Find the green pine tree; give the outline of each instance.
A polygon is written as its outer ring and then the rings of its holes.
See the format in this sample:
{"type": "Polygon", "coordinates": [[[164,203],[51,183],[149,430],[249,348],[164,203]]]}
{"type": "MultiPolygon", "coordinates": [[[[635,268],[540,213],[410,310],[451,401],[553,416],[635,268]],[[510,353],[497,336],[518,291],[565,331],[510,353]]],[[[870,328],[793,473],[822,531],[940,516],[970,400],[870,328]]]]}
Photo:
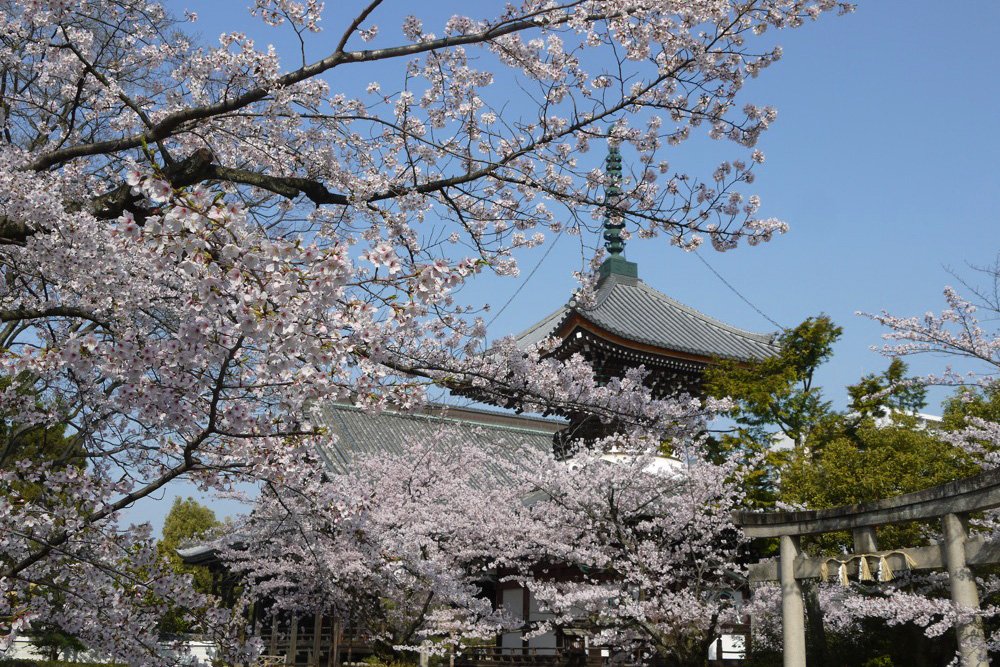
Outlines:
{"type": "MultiPolygon", "coordinates": [[[[212,573],[207,567],[198,565],[189,565],[183,562],[176,550],[186,541],[201,538],[222,524],[216,517],[213,511],[190,497],[183,500],[177,496],[164,522],[162,539],[157,543],[157,550],[174,572],[191,575],[194,589],[203,593],[212,593],[212,573]]],[[[173,609],[161,620],[161,632],[173,634],[187,632],[191,629],[190,625],[185,619],[185,610],[173,609]]]]}
{"type": "Polygon", "coordinates": [[[705,389],[709,397],[734,399],[736,407],[727,415],[735,422],[735,428],[715,441],[716,458],[743,461],[747,466],[745,477],[748,505],[757,508],[771,508],[779,498],[778,487],[781,469],[786,462],[790,452],[775,448],[776,438],[783,435],[798,447],[802,447],[810,436],[831,415],[831,403],[823,398],[822,390],[814,385],[814,375],[819,366],[831,357],[833,345],[843,330],[824,315],[809,318],[797,326],[784,332],[778,339],[779,353],[773,357],[752,362],[722,361],[706,370],[705,389]]]}

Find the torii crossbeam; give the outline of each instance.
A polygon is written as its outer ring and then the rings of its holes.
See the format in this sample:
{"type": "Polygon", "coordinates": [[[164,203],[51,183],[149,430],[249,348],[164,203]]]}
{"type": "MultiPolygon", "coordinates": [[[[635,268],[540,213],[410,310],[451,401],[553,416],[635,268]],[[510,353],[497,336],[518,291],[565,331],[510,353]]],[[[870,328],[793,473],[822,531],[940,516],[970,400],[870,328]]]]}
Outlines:
{"type": "MultiPolygon", "coordinates": [[[[893,570],[946,568],[948,573],[953,603],[963,608],[979,609],[978,591],[968,565],[1000,564],[1000,542],[968,538],[966,520],[971,513],[1000,507],[1000,470],[994,470],[915,492],[872,502],[811,511],[735,512],[732,519],[750,537],[780,537],[779,557],[750,567],[750,582],[779,581],[782,593],[783,667],[806,667],[804,613],[800,579],[820,578],[831,559],[808,557],[801,552],[800,536],[852,530],[855,552],[844,559],[836,559],[845,576],[867,567],[869,558],[893,570]],[[875,530],[877,526],[932,519],[941,519],[944,539],[940,545],[886,551],[878,551],[875,530]]],[[[989,663],[981,618],[976,616],[972,621],[956,625],[961,667],[987,667],[989,663]]]]}

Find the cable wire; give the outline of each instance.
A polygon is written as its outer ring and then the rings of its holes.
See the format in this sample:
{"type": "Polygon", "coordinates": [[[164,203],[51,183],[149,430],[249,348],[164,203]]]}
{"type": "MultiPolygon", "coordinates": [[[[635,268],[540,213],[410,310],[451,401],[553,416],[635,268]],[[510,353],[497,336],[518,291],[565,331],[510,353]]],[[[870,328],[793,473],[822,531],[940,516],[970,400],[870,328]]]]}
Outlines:
{"type": "Polygon", "coordinates": [[[755,311],[769,322],[775,326],[782,330],[787,328],[777,322],[766,314],[731,284],[703,258],[697,250],[693,250],[693,254],[728,288],[755,311]]]}
{"type": "Polygon", "coordinates": [[[496,320],[514,300],[523,289],[533,276],[541,265],[551,252],[563,234],[563,229],[559,233],[556,237],[549,245],[541,257],[519,286],[505,303],[493,316],[486,324],[487,328],[495,322],[496,320]]]}

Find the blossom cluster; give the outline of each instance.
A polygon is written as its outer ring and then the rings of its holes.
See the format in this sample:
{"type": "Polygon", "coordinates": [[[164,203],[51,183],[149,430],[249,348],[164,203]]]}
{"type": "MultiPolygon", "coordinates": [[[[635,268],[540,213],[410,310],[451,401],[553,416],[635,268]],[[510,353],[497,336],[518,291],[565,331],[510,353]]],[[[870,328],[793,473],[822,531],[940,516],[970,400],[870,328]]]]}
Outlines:
{"type": "MultiPolygon", "coordinates": [[[[273,600],[279,610],[331,613],[350,620],[376,650],[418,650],[441,654],[471,640],[491,640],[503,632],[545,633],[557,626],[587,627],[593,641],[618,651],[681,658],[711,637],[734,612],[727,595],[738,578],[737,551],[742,542],[728,515],[741,496],[733,469],[704,463],[697,442],[677,443],[680,458],[664,462],[646,442],[619,435],[563,461],[528,447],[503,452],[500,445],[471,444],[468,431],[442,425],[438,430],[397,450],[357,457],[345,473],[326,472],[282,485],[222,543],[222,550],[253,596],[273,600]],[[486,581],[515,582],[528,591],[543,620],[522,618],[520,613],[495,604],[481,589],[486,581]]],[[[272,459],[276,473],[294,462],[279,456],[272,459]]]]}

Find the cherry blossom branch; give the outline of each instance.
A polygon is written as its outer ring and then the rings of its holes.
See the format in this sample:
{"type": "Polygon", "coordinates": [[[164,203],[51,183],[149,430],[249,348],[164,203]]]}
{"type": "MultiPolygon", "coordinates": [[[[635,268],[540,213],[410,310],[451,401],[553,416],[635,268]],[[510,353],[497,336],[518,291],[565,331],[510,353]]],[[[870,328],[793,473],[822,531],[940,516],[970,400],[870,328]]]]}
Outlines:
{"type": "MultiPolygon", "coordinates": [[[[257,87],[230,100],[171,113],[144,132],[118,139],[68,147],[44,154],[29,163],[26,167],[32,170],[41,171],[76,158],[117,152],[164,140],[176,132],[184,130],[189,124],[238,110],[265,99],[273,90],[288,87],[319,75],[342,64],[371,62],[418,54],[450,47],[477,43],[549,24],[531,20],[511,22],[468,35],[460,35],[393,47],[351,52],[336,52],[327,57],[279,77],[271,85],[257,87]]],[[[553,21],[553,24],[564,23],[569,19],[553,21]]]]}

